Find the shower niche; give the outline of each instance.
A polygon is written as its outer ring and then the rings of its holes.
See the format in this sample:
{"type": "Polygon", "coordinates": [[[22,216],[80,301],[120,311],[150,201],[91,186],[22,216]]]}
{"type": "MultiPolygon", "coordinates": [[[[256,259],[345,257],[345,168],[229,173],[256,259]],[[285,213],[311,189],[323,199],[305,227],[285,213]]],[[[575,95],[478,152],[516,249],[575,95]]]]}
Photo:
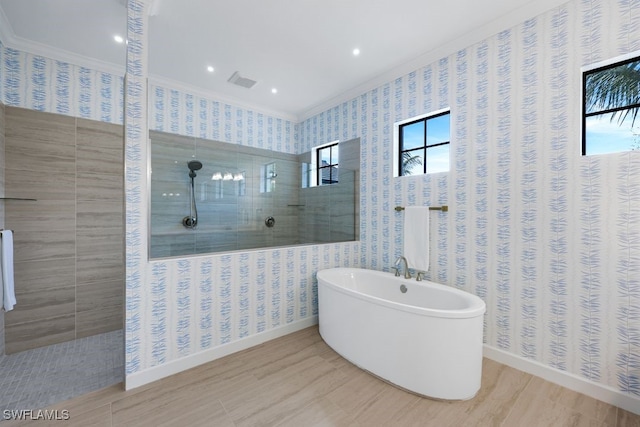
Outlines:
{"type": "Polygon", "coordinates": [[[358,236],[358,214],[359,140],[345,141],[339,183],[303,189],[308,172],[310,153],[296,155],[216,141],[151,131],[150,258],[158,258],[306,244],[356,240],[358,236]]]}

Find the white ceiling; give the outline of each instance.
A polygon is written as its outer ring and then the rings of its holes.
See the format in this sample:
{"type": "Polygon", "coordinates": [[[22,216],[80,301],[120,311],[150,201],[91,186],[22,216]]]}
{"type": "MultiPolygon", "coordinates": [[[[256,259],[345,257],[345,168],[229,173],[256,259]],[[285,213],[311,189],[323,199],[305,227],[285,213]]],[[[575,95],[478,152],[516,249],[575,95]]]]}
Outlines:
{"type": "MultiPolygon", "coordinates": [[[[154,0],[149,21],[149,68],[151,76],[158,81],[196,90],[224,100],[295,119],[301,119],[370,88],[416,69],[441,57],[561,4],[567,0],[460,0],[454,1],[406,0],[154,0]],[[252,89],[235,86],[226,81],[235,71],[258,82],[252,89]],[[355,47],[362,51],[357,57],[351,53],[355,47]],[[206,71],[208,64],[216,68],[212,74],[206,71]],[[270,90],[275,87],[279,92],[274,95],[270,90]]],[[[0,37],[6,46],[84,65],[88,62],[99,69],[124,71],[125,46],[114,42],[114,34],[126,35],[126,11],[123,0],[0,0],[0,37]]]]}

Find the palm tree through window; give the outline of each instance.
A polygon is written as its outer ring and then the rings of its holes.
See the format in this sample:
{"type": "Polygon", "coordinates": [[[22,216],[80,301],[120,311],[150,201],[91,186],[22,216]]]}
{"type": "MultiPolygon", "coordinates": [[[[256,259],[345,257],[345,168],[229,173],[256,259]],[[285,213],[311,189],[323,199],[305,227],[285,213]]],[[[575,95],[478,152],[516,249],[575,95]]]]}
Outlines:
{"type": "Polygon", "coordinates": [[[602,67],[583,72],[583,110],[582,155],[588,155],[620,152],[640,149],[640,121],[638,115],[640,108],[640,57],[621,61],[602,67]]]}
{"type": "Polygon", "coordinates": [[[399,176],[414,175],[448,171],[449,167],[450,123],[450,111],[440,113],[399,124],[399,176]]]}

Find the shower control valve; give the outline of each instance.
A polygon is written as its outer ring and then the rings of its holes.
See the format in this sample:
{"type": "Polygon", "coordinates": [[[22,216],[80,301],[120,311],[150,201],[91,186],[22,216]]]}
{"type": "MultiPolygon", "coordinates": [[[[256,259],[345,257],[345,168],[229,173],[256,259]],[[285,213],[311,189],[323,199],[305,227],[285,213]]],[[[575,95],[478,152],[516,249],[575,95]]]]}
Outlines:
{"type": "Polygon", "coordinates": [[[192,229],[196,227],[197,223],[197,218],[189,216],[185,216],[182,221],[182,223],[184,227],[192,229]]]}

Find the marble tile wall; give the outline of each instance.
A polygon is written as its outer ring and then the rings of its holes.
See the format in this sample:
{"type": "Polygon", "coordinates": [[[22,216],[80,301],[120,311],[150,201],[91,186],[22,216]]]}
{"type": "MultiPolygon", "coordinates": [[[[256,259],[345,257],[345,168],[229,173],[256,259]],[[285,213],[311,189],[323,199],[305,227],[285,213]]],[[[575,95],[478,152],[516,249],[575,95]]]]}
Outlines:
{"type": "Polygon", "coordinates": [[[122,328],[123,282],[123,223],[122,218],[123,192],[122,126],[6,106],[5,159],[5,189],[7,197],[34,198],[38,201],[5,201],[5,227],[14,230],[14,260],[17,306],[5,315],[5,333],[7,354],[122,328]]]}

